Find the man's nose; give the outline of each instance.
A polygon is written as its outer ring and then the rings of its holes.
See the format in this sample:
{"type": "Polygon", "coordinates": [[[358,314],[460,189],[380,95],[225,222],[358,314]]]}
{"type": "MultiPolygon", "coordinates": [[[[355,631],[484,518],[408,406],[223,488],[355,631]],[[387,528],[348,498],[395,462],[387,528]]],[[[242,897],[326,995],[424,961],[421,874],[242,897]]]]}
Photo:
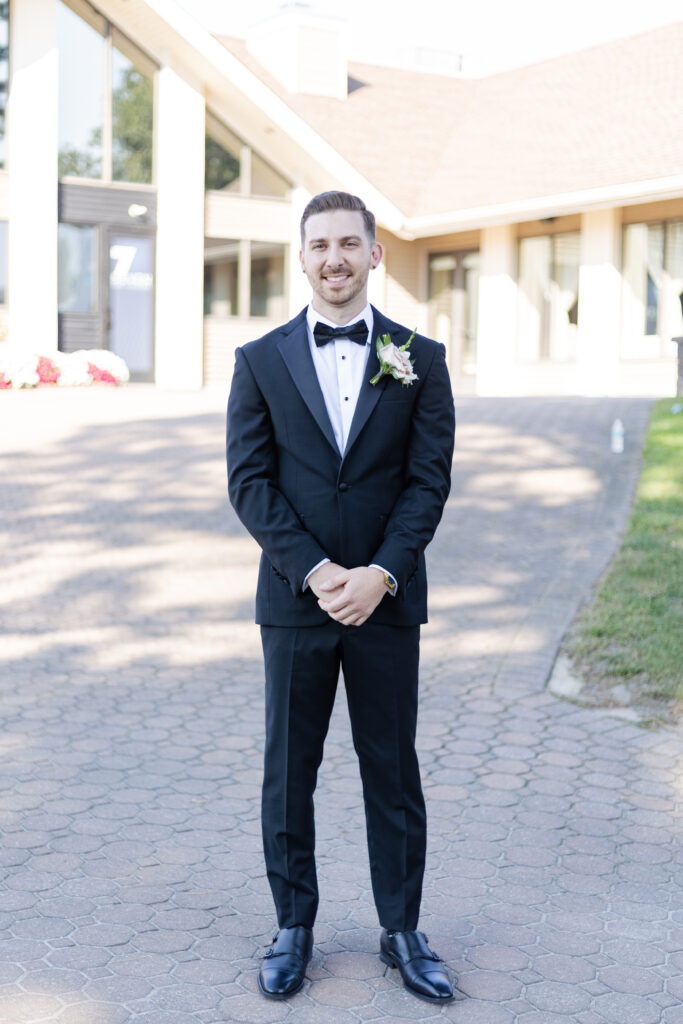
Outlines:
{"type": "Polygon", "coordinates": [[[342,265],[344,261],[343,252],[341,248],[342,247],[330,246],[327,252],[327,261],[328,266],[335,267],[342,265]]]}

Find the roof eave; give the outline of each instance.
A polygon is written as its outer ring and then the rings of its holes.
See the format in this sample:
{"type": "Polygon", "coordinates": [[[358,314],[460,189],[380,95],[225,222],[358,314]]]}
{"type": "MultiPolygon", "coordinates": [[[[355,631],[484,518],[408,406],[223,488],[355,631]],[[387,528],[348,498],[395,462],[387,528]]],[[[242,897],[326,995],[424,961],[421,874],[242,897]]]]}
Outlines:
{"type": "Polygon", "coordinates": [[[661,178],[608,186],[473,208],[450,211],[440,214],[406,218],[398,233],[402,238],[416,239],[511,223],[542,219],[584,212],[588,210],[630,205],[683,197],[683,174],[661,178]]]}

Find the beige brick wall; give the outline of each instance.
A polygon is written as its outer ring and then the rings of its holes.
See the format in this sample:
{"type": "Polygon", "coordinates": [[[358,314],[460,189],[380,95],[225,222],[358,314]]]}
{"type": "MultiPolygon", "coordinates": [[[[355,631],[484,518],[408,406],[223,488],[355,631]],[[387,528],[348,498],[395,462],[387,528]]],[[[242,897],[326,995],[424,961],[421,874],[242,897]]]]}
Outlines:
{"type": "Polygon", "coordinates": [[[207,316],[204,319],[204,381],[206,385],[230,384],[233,371],[235,349],[240,345],[262,336],[279,325],[280,321],[263,318],[223,318],[207,316]]]}
{"type": "Polygon", "coordinates": [[[418,325],[422,328],[422,313],[420,301],[419,262],[419,253],[415,244],[398,239],[389,233],[379,231],[378,239],[384,247],[385,279],[384,312],[392,319],[410,327],[418,325]]]}

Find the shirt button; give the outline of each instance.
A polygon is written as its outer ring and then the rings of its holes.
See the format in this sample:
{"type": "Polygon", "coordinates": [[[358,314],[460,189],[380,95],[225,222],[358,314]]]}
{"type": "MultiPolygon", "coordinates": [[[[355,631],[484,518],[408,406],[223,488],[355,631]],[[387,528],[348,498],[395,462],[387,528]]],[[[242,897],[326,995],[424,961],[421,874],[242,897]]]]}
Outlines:
{"type": "Polygon", "coordinates": [[[348,396],[345,396],[344,400],[347,401],[349,400],[348,396]]]}

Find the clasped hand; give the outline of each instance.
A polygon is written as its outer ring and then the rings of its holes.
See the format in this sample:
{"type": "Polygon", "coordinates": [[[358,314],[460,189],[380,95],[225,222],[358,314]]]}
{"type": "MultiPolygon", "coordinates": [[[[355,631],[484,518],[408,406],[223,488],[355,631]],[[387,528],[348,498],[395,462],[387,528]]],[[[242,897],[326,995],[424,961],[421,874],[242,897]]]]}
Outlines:
{"type": "Polygon", "coordinates": [[[319,606],[332,618],[344,625],[360,626],[366,621],[378,605],[387,591],[384,581],[384,575],[378,568],[361,566],[351,569],[346,569],[335,563],[330,562],[322,566],[313,573],[309,579],[309,585],[317,597],[319,606]]]}

